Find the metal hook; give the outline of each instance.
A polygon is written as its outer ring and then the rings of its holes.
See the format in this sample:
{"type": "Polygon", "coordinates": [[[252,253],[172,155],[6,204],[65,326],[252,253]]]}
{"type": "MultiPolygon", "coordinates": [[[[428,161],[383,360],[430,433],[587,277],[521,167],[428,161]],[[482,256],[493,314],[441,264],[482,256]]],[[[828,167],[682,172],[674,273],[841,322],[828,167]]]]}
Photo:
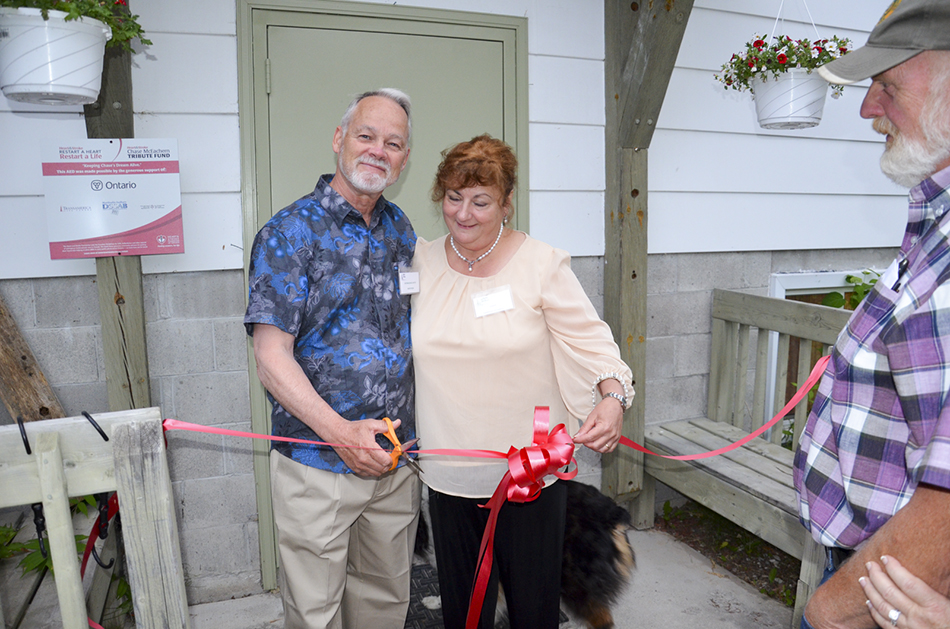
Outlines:
{"type": "MultiPolygon", "coordinates": [[[[109,502],[109,492],[104,492],[93,495],[97,503],[98,517],[98,538],[104,540],[108,537],[109,517],[108,518],[109,502]]],[[[107,570],[112,568],[115,563],[115,558],[111,559],[109,564],[105,565],[100,558],[94,544],[91,549],[91,554],[98,565],[103,569],[107,570]]]]}
{"type": "Polygon", "coordinates": [[[43,535],[46,529],[45,520],[42,503],[35,503],[31,505],[31,507],[34,513],[34,523],[36,528],[40,551],[44,559],[48,558],[48,553],[45,546],[43,535]]]}
{"type": "Polygon", "coordinates": [[[24,425],[24,421],[22,416],[17,416],[16,421],[18,425],[27,455],[32,455],[31,449],[24,425]]]}
{"type": "Polygon", "coordinates": [[[89,413],[85,411],[81,411],[81,413],[92,425],[100,435],[104,441],[108,442],[109,438],[89,413]]]}
{"type": "Polygon", "coordinates": [[[104,564],[98,555],[94,544],[91,549],[91,554],[96,563],[104,570],[109,570],[114,566],[115,562],[115,558],[110,559],[109,565],[104,564]]]}
{"type": "Polygon", "coordinates": [[[109,500],[109,492],[104,492],[95,494],[94,497],[97,503],[98,519],[98,535],[99,539],[106,539],[108,536],[109,516],[108,518],[109,500]]]}

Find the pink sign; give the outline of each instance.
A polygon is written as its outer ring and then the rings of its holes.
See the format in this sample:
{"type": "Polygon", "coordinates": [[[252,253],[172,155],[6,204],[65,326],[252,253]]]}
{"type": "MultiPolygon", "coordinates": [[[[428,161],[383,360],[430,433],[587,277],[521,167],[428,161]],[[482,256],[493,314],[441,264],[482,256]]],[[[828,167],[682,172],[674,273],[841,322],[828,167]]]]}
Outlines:
{"type": "Polygon", "coordinates": [[[184,249],[177,141],[173,139],[92,139],[50,147],[43,168],[51,259],[183,253],[184,249]]]}

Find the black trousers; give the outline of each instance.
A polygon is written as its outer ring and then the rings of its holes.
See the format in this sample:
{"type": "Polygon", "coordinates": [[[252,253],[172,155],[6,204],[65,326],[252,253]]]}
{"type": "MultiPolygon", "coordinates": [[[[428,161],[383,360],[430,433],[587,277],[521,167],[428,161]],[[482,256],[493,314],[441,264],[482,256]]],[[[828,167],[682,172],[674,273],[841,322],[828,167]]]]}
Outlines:
{"type": "MultiPolygon", "coordinates": [[[[494,543],[494,561],[478,629],[493,629],[499,579],[505,592],[511,629],[557,629],[559,622],[560,582],[567,494],[566,485],[557,482],[543,489],[537,500],[527,503],[505,503],[499,514],[494,543]]],[[[445,629],[463,629],[476,574],[478,552],[490,510],[479,507],[488,499],[469,499],[439,493],[429,489],[429,505],[445,629]]]]}

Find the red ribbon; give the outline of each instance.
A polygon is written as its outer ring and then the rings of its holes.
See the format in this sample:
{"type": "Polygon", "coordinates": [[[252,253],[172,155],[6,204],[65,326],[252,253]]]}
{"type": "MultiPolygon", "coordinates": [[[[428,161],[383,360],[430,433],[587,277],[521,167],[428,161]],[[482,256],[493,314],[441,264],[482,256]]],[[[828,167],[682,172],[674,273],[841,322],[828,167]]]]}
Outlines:
{"type": "MultiPolygon", "coordinates": [[[[509,468],[490,499],[483,507],[491,510],[479,552],[478,567],[467,617],[466,629],[472,629],[477,626],[493,561],[494,534],[499,513],[506,500],[522,503],[535,500],[544,486],[544,477],[551,474],[563,479],[570,479],[577,475],[577,467],[567,473],[558,471],[573,462],[574,442],[562,423],[548,433],[549,407],[535,407],[533,445],[519,450],[510,446],[507,455],[498,451],[451,449],[412,450],[419,453],[486,458],[507,458],[509,468]]],[[[762,434],[787,415],[795,405],[803,399],[825,371],[830,356],[824,356],[817,362],[810,375],[792,398],[778,414],[760,428],[729,446],[705,453],[675,456],[658,454],[621,435],[620,443],[643,453],[675,460],[694,460],[713,457],[738,448],[762,434]]],[[[252,433],[199,425],[166,418],[162,423],[165,430],[179,429],[198,432],[336,447],[359,447],[252,433]]]]}
{"type": "Polygon", "coordinates": [[[762,434],[786,416],[807,394],[824,373],[826,366],[830,359],[830,354],[819,359],[803,385],[799,387],[795,394],[787,404],[768,422],[758,429],[734,443],[710,452],[679,456],[657,454],[625,437],[621,436],[620,443],[643,453],[674,460],[695,460],[713,457],[736,449],[762,434]]]}
{"type": "Polygon", "coordinates": [[[544,477],[551,474],[563,479],[570,479],[577,475],[577,467],[567,473],[559,470],[573,462],[574,443],[563,424],[559,424],[548,433],[549,419],[549,407],[535,407],[533,445],[519,450],[511,446],[508,453],[508,469],[486,506],[490,512],[479,551],[478,566],[466,622],[466,629],[477,627],[492,567],[494,535],[499,513],[506,500],[522,503],[535,500],[545,485],[544,477]]]}

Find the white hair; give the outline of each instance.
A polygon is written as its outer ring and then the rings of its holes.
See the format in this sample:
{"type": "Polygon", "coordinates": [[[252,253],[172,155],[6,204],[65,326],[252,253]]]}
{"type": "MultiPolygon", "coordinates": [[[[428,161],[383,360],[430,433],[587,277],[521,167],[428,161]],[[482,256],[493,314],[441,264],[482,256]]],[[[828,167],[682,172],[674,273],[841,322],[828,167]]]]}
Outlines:
{"type": "Polygon", "coordinates": [[[357,106],[363,99],[375,96],[387,98],[391,100],[401,107],[405,112],[407,116],[407,144],[410,139],[412,130],[411,107],[411,102],[409,96],[400,90],[393,88],[381,88],[376,90],[368,91],[358,95],[351,101],[343,115],[340,126],[344,136],[345,136],[357,106]]]}

